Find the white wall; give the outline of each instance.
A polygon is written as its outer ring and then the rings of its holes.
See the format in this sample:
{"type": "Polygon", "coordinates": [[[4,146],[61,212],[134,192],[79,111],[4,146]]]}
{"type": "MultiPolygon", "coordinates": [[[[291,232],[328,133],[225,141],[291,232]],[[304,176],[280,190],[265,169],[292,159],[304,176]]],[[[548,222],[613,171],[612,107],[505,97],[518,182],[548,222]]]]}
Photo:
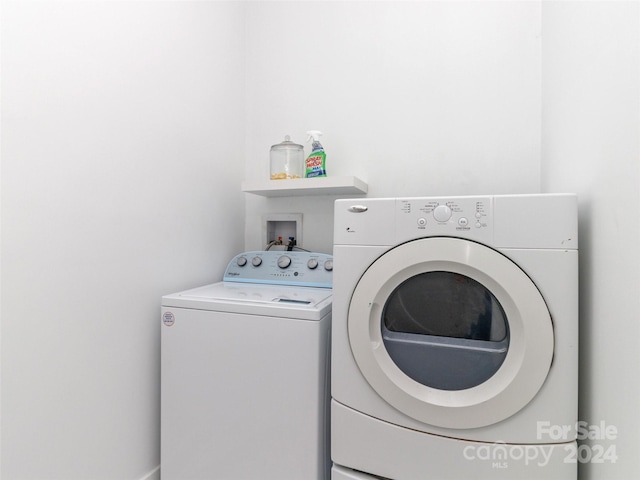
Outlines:
{"type": "MultiPolygon", "coordinates": [[[[247,11],[247,179],[268,179],[269,147],[289,133],[298,144],[306,142],[305,130],[322,129],[329,175],[355,175],[367,181],[371,197],[420,195],[535,192],[540,190],[540,6],[538,2],[254,2],[247,11]]],[[[265,212],[303,213],[303,247],[330,253],[332,246],[332,214],[334,197],[266,199],[248,195],[246,243],[249,248],[260,248],[261,215],[265,212]]]]}
{"type": "Polygon", "coordinates": [[[243,249],[244,199],[239,190],[243,167],[243,4],[230,2],[4,2],[2,9],[2,480],[61,480],[157,478],[159,459],[159,310],[160,295],[219,279],[230,256],[243,249]]]}
{"type": "Polygon", "coordinates": [[[330,175],[356,175],[368,181],[371,196],[577,191],[581,199],[581,419],[618,426],[617,463],[581,464],[581,480],[640,478],[637,456],[640,426],[638,415],[638,272],[638,162],[638,26],[640,19],[637,2],[52,2],[40,4],[4,1],[2,8],[2,479],[140,479],[158,465],[158,296],[215,279],[232,254],[243,248],[260,248],[261,215],[267,212],[304,214],[304,247],[331,251],[333,197],[264,199],[239,193],[240,179],[267,178],[269,148],[286,134],[303,143],[306,129],[323,129],[330,175]]]}
{"type": "Polygon", "coordinates": [[[591,462],[580,465],[580,479],[625,480],[640,477],[640,439],[639,388],[640,292],[640,214],[640,4],[636,2],[543,2],[542,70],[543,74],[542,158],[544,191],[576,191],[580,199],[581,337],[580,418],[591,425],[599,426],[603,422],[618,429],[618,437],[609,439],[597,438],[585,442],[585,453],[612,452],[619,456],[615,464],[603,457],[604,463],[591,462]]]}

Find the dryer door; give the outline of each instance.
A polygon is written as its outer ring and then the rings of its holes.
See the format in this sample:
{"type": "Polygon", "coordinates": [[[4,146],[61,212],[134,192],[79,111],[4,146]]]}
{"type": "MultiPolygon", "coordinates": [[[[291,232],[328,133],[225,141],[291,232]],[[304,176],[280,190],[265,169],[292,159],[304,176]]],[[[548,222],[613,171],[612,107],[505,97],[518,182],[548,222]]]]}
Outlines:
{"type": "Polygon", "coordinates": [[[532,280],[513,262],[497,251],[478,243],[456,238],[434,237],[416,240],[397,246],[376,260],[366,271],[355,288],[349,308],[348,321],[349,340],[354,357],[363,375],[376,392],[391,405],[408,416],[431,425],[447,428],[474,428],[494,424],[518,412],[534,398],[547,377],[553,356],[554,338],[551,318],[545,302],[532,280]]]}

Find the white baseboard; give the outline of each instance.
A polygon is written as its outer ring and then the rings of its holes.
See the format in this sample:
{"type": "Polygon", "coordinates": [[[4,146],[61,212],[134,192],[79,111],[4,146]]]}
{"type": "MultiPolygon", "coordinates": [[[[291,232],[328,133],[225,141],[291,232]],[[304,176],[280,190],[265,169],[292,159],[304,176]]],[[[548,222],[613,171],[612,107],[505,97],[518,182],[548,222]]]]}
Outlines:
{"type": "Polygon", "coordinates": [[[146,474],[142,476],[139,480],[160,480],[160,465],[159,465],[146,474]]]}

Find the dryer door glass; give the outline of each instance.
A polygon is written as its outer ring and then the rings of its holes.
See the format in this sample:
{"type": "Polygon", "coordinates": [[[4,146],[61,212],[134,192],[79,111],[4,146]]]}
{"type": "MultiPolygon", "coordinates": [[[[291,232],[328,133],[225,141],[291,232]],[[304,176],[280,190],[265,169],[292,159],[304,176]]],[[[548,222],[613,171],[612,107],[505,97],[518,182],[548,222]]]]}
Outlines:
{"type": "Polygon", "coordinates": [[[411,277],[398,286],[389,297],[383,310],[382,335],[385,346],[391,358],[405,374],[424,385],[443,390],[459,390],[473,387],[482,383],[495,374],[502,364],[507,353],[509,341],[508,324],[504,310],[494,295],[480,283],[470,277],[457,273],[442,271],[433,271],[411,277]]]}

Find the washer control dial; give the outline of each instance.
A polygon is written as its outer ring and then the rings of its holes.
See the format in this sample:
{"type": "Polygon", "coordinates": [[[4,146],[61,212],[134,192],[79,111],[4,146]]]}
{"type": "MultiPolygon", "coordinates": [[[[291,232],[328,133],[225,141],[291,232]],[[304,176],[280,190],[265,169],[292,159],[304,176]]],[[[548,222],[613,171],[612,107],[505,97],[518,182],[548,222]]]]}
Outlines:
{"type": "Polygon", "coordinates": [[[262,260],[260,257],[256,256],[252,258],[252,265],[256,267],[260,266],[262,264],[262,260]]]}
{"type": "Polygon", "coordinates": [[[239,267],[242,267],[246,265],[247,263],[247,258],[243,256],[239,256],[241,257],[237,257],[236,262],[239,267]]]}
{"type": "Polygon", "coordinates": [[[278,259],[277,263],[279,268],[284,269],[288,268],[291,264],[291,258],[285,255],[281,255],[278,259]]]}
{"type": "Polygon", "coordinates": [[[324,264],[324,269],[327,271],[332,271],[333,269],[333,261],[331,260],[326,260],[324,264]]]}
{"type": "Polygon", "coordinates": [[[452,215],[452,211],[450,207],[446,205],[441,204],[436,207],[433,211],[433,215],[436,221],[441,222],[446,222],[450,219],[452,215]]]}
{"type": "Polygon", "coordinates": [[[318,266],[318,260],[314,258],[310,259],[309,259],[307,263],[307,267],[312,270],[316,269],[318,266]]]}

